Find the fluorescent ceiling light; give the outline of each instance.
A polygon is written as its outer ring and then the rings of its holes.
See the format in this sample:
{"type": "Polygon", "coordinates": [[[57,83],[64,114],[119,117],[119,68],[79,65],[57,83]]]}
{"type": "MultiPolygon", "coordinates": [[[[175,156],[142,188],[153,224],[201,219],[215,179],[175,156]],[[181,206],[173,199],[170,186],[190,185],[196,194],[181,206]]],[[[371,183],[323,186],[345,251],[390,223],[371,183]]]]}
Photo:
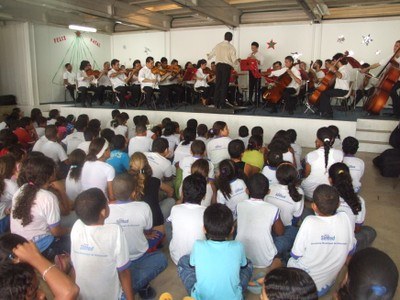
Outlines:
{"type": "Polygon", "coordinates": [[[97,29],[92,27],[88,27],[76,25],[69,25],[69,29],[81,31],[93,32],[97,32],[97,29]]]}

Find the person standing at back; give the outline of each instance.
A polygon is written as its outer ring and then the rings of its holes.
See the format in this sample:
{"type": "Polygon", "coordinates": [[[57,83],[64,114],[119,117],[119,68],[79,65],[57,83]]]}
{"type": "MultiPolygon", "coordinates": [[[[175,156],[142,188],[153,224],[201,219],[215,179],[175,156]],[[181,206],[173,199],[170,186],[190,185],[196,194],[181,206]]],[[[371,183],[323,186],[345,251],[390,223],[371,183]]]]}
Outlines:
{"type": "Polygon", "coordinates": [[[224,41],[216,45],[212,51],[207,55],[209,60],[215,57],[216,67],[216,82],[214,96],[214,101],[217,108],[221,108],[222,104],[224,103],[227,96],[231,68],[237,64],[238,60],[236,56],[236,50],[234,46],[230,44],[231,39],[232,41],[233,36],[231,32],[226,32],[224,36],[224,41]]]}
{"type": "MultiPolygon", "coordinates": [[[[261,77],[259,78],[254,77],[253,73],[249,70],[249,101],[252,102],[253,100],[253,94],[255,94],[255,96],[254,103],[258,103],[260,95],[261,81],[261,77]]],[[[257,61],[258,67],[258,71],[260,71],[264,61],[264,58],[262,54],[258,51],[259,49],[259,44],[256,42],[252,42],[251,45],[251,52],[248,56],[249,59],[256,59],[257,61]]]]}

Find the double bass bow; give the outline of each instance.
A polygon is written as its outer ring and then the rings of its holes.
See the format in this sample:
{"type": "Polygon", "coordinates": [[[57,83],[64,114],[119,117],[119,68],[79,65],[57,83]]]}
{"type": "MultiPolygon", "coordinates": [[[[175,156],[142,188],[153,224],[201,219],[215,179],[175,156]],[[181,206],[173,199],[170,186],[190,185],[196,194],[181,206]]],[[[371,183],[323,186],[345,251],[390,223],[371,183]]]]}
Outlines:
{"type": "Polygon", "coordinates": [[[396,56],[400,51],[399,47],[385,66],[380,72],[377,77],[380,77],[379,83],[373,94],[367,101],[364,106],[364,108],[367,112],[371,114],[378,115],[385,105],[390,95],[392,89],[398,80],[400,76],[400,71],[399,64],[393,61],[396,56]],[[386,71],[382,76],[382,74],[386,69],[386,71]]]}

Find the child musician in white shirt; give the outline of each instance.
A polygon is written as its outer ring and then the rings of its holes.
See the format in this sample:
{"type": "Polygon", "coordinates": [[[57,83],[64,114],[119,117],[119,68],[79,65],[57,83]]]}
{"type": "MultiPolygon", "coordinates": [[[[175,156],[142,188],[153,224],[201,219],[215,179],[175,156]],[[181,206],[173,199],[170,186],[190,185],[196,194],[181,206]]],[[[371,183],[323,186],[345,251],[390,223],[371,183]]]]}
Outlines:
{"type": "Polygon", "coordinates": [[[198,68],[195,77],[196,80],[194,85],[194,89],[202,92],[201,98],[201,102],[203,105],[210,104],[210,97],[213,93],[213,88],[208,85],[208,82],[213,81],[214,79],[215,78],[208,73],[204,73],[207,66],[207,61],[204,59],[200,59],[197,64],[198,68]]]}
{"type": "Polygon", "coordinates": [[[316,214],[315,216],[308,216],[303,222],[300,228],[293,246],[291,253],[292,258],[288,262],[287,266],[301,269],[306,271],[313,279],[316,284],[318,292],[318,296],[321,297],[327,293],[333,285],[340,270],[345,263],[348,257],[355,251],[356,245],[356,241],[351,223],[348,217],[345,213],[341,212],[336,213],[339,203],[339,195],[336,189],[328,185],[323,184],[316,188],[313,195],[313,199],[312,208],[316,214]]]}
{"type": "Polygon", "coordinates": [[[365,164],[363,160],[359,158],[355,157],[359,146],[359,143],[357,139],[349,136],[344,139],[342,144],[342,148],[344,155],[343,162],[347,165],[350,170],[350,173],[354,190],[357,193],[359,193],[362,185],[361,180],[364,174],[365,164]]]}
{"type": "Polygon", "coordinates": [[[129,250],[127,240],[121,227],[117,224],[105,224],[105,220],[109,214],[108,202],[103,192],[97,188],[90,188],[79,195],[75,203],[75,210],[79,220],[76,221],[71,232],[71,259],[74,267],[76,284],[80,287],[80,298],[85,299],[134,299],[131,281],[129,250]]]}

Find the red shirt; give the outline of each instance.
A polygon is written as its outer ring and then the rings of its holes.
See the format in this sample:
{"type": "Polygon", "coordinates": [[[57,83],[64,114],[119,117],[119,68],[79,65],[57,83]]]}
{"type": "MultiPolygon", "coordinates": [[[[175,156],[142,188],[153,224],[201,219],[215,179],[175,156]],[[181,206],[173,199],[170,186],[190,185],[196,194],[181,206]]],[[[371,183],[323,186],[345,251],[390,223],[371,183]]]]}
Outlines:
{"type": "Polygon", "coordinates": [[[20,127],[15,130],[14,131],[13,133],[17,135],[18,139],[19,142],[24,149],[29,149],[34,141],[32,137],[28,132],[28,131],[23,128],[20,127]]]}

